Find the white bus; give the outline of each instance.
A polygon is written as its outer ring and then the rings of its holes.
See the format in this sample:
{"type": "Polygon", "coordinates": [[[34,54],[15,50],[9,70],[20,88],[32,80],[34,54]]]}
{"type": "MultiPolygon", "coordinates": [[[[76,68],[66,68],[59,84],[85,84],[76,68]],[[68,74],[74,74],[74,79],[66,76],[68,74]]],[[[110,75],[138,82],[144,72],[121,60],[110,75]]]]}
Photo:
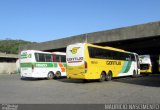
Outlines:
{"type": "Polygon", "coordinates": [[[20,57],[20,65],[21,77],[25,77],[38,78],[47,78],[49,79],[58,78],[62,76],[66,76],[66,54],[61,52],[55,52],[51,53],[49,52],[45,52],[33,50],[25,50],[27,51],[22,51],[20,57]]]}
{"type": "Polygon", "coordinates": [[[152,65],[150,55],[139,55],[140,65],[140,72],[142,73],[149,74],[147,73],[152,73],[152,65]]]}
{"type": "Polygon", "coordinates": [[[74,44],[67,46],[66,58],[67,64],[67,78],[74,79],[81,79],[85,80],[94,79],[98,79],[99,81],[110,80],[113,78],[111,77],[127,76],[132,75],[135,77],[137,77],[140,73],[140,68],[138,54],[130,52],[124,50],[106,46],[107,47],[98,46],[86,43],[76,43],[78,44],[74,44]]]}

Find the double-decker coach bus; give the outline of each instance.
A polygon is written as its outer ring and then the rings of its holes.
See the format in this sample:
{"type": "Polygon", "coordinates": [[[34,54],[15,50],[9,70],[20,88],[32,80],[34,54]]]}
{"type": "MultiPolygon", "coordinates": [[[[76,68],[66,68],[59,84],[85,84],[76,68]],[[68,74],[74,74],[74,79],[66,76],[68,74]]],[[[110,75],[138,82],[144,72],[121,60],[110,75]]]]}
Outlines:
{"type": "Polygon", "coordinates": [[[20,57],[20,65],[21,77],[25,77],[38,78],[47,78],[49,79],[58,78],[62,76],[66,76],[66,54],[61,52],[55,52],[51,53],[49,52],[45,52],[33,50],[25,50],[27,51],[22,51],[20,57]]]}
{"type": "Polygon", "coordinates": [[[81,79],[85,80],[98,79],[99,81],[110,80],[114,77],[125,76],[127,76],[131,75],[135,77],[139,75],[140,73],[140,66],[139,61],[138,54],[115,48],[109,47],[108,46],[106,47],[98,46],[86,43],[78,43],[74,44],[67,46],[66,54],[67,70],[67,78],[76,79],[81,79]]]}

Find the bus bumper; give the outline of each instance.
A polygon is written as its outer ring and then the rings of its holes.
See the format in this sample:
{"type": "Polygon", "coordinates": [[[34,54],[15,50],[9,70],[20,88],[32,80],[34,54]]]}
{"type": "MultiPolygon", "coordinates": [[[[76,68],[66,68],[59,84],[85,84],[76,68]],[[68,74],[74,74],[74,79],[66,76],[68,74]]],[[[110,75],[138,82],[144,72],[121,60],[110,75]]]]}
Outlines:
{"type": "Polygon", "coordinates": [[[85,74],[67,74],[67,78],[70,79],[86,79],[85,76],[85,74]]]}

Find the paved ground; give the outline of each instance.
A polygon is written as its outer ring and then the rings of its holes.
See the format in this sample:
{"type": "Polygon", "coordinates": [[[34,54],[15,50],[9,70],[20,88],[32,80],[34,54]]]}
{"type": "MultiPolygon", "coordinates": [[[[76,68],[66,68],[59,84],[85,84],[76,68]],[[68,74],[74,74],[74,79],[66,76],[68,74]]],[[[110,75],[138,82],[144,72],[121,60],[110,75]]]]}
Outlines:
{"type": "Polygon", "coordinates": [[[102,82],[102,83],[94,81],[87,83],[83,83],[82,81],[78,80],[71,80],[63,78],[58,80],[24,80],[20,80],[19,76],[17,75],[0,75],[0,103],[3,104],[11,103],[22,104],[65,104],[85,104],[83,103],[91,104],[89,103],[96,104],[117,103],[160,103],[160,75],[152,75],[143,77],[135,78],[128,77],[115,79],[111,81],[107,82],[102,82]]]}

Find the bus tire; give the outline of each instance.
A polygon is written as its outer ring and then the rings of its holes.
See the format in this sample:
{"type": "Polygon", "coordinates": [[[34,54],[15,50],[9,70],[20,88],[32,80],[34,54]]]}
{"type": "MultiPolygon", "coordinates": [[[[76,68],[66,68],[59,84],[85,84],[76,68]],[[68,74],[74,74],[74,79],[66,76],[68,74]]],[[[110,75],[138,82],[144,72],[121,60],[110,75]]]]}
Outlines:
{"type": "Polygon", "coordinates": [[[138,76],[138,72],[137,74],[135,70],[133,72],[133,76],[131,77],[136,78],[138,76]]]}
{"type": "Polygon", "coordinates": [[[106,81],[108,81],[112,80],[112,72],[110,70],[106,76],[106,81]]]}
{"type": "Polygon", "coordinates": [[[55,75],[57,77],[55,78],[60,78],[61,76],[61,72],[59,71],[57,71],[55,75]]]}
{"type": "Polygon", "coordinates": [[[49,71],[47,78],[49,80],[53,79],[54,77],[54,73],[50,72],[49,71]]]}
{"type": "Polygon", "coordinates": [[[106,77],[106,76],[105,72],[102,72],[100,76],[99,82],[101,82],[105,81],[106,77]]]}

